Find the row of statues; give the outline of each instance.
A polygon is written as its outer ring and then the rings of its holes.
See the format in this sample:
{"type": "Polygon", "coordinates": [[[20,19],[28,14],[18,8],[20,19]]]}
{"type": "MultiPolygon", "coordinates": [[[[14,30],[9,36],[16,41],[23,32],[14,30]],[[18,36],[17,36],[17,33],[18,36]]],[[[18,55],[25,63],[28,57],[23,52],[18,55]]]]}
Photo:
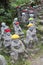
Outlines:
{"type": "MultiPolygon", "coordinates": [[[[27,49],[31,49],[35,47],[33,46],[36,45],[37,47],[38,43],[38,40],[36,32],[37,32],[36,29],[36,24],[35,26],[36,21],[36,17],[37,19],[36,14],[33,9],[28,10],[29,12],[28,14],[27,9],[26,9],[22,11],[22,15],[21,18],[22,22],[25,22],[23,23],[27,22],[29,23],[25,26],[29,29],[26,30],[26,36],[25,38],[24,33],[22,29],[23,28],[21,28],[19,23],[20,23],[18,20],[18,18],[14,18],[14,20],[12,24],[13,24],[13,26],[14,34],[11,34],[12,30],[11,32],[9,25],[8,27],[5,22],[2,22],[1,25],[0,38],[0,50],[2,48],[3,49],[4,48],[3,52],[4,50],[4,53],[10,54],[11,59],[11,63],[13,63],[14,64],[17,59],[18,61],[19,55],[22,55],[24,59],[26,56],[28,58],[27,52],[28,53],[27,49]],[[23,37],[23,39],[20,38],[23,37]]],[[[3,65],[2,63],[1,65],[3,65]]],[[[19,14],[19,13],[18,12],[18,14],[19,14]]],[[[20,17],[20,16],[19,15],[19,17],[20,17]]],[[[22,25],[22,24],[21,23],[21,25],[22,25]]],[[[4,65],[5,65],[5,64],[4,63],[4,65]]]]}

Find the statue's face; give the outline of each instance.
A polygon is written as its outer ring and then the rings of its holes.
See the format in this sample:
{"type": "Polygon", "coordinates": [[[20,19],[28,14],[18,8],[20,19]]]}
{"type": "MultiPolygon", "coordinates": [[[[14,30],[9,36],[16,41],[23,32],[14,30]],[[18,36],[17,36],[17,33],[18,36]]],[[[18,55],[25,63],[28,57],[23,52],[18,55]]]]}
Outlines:
{"type": "Polygon", "coordinates": [[[24,15],[26,14],[22,15],[22,16],[26,16],[24,15]]]}
{"type": "Polygon", "coordinates": [[[31,31],[33,31],[34,27],[32,26],[28,29],[31,31]]]}
{"type": "Polygon", "coordinates": [[[10,32],[7,32],[6,35],[9,36],[10,36],[10,32]]]}
{"type": "Polygon", "coordinates": [[[15,25],[18,27],[19,27],[19,24],[15,25]]]}
{"type": "Polygon", "coordinates": [[[7,26],[3,25],[2,27],[5,28],[7,26]]]}
{"type": "Polygon", "coordinates": [[[15,43],[18,43],[19,39],[16,39],[12,41],[15,43]]]}

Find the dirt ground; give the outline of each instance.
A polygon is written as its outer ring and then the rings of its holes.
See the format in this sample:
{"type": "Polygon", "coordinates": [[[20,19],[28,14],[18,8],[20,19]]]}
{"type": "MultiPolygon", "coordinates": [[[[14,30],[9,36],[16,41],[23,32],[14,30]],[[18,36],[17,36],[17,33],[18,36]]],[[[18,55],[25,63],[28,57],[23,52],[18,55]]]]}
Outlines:
{"type": "Polygon", "coordinates": [[[31,59],[30,57],[31,65],[43,65],[43,48],[39,53],[35,55],[36,54],[31,54],[31,59]]]}

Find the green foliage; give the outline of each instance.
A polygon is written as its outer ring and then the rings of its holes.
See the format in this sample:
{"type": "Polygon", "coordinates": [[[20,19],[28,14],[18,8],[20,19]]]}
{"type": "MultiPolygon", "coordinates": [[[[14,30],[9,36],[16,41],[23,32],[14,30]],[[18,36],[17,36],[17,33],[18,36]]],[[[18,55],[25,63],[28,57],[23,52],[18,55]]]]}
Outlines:
{"type": "Polygon", "coordinates": [[[9,13],[5,12],[4,14],[0,16],[0,22],[6,22],[7,23],[8,21],[8,24],[11,24],[12,19],[11,21],[12,18],[11,13],[9,13]]]}
{"type": "Polygon", "coordinates": [[[14,8],[8,9],[6,12],[4,8],[0,8],[0,23],[3,22],[5,22],[9,25],[12,23],[13,19],[16,15],[14,8]]]}
{"type": "Polygon", "coordinates": [[[0,10],[0,14],[2,14],[5,10],[1,8],[0,10]]]}
{"type": "Polygon", "coordinates": [[[25,3],[29,3],[31,1],[29,0],[18,0],[14,1],[11,1],[11,6],[15,7],[18,6],[19,6],[25,3]]]}
{"type": "Polygon", "coordinates": [[[6,22],[9,26],[11,24],[14,18],[14,17],[18,16],[16,14],[17,12],[15,8],[16,6],[29,2],[29,0],[14,0],[16,1],[12,0],[11,1],[9,0],[10,1],[9,6],[10,8],[5,9],[2,4],[0,7],[0,24],[2,22],[6,22]]]}

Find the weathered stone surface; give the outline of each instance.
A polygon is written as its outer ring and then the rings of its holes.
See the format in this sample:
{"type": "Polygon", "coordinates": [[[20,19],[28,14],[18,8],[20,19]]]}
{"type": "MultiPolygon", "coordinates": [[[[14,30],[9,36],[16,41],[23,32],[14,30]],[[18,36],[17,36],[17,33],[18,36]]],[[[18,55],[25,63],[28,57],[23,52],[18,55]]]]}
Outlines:
{"type": "Polygon", "coordinates": [[[43,57],[38,57],[38,58],[33,60],[32,63],[32,65],[43,65],[43,57]]]}
{"type": "Polygon", "coordinates": [[[4,57],[5,56],[0,55],[0,65],[7,65],[7,63],[4,57]]]}

